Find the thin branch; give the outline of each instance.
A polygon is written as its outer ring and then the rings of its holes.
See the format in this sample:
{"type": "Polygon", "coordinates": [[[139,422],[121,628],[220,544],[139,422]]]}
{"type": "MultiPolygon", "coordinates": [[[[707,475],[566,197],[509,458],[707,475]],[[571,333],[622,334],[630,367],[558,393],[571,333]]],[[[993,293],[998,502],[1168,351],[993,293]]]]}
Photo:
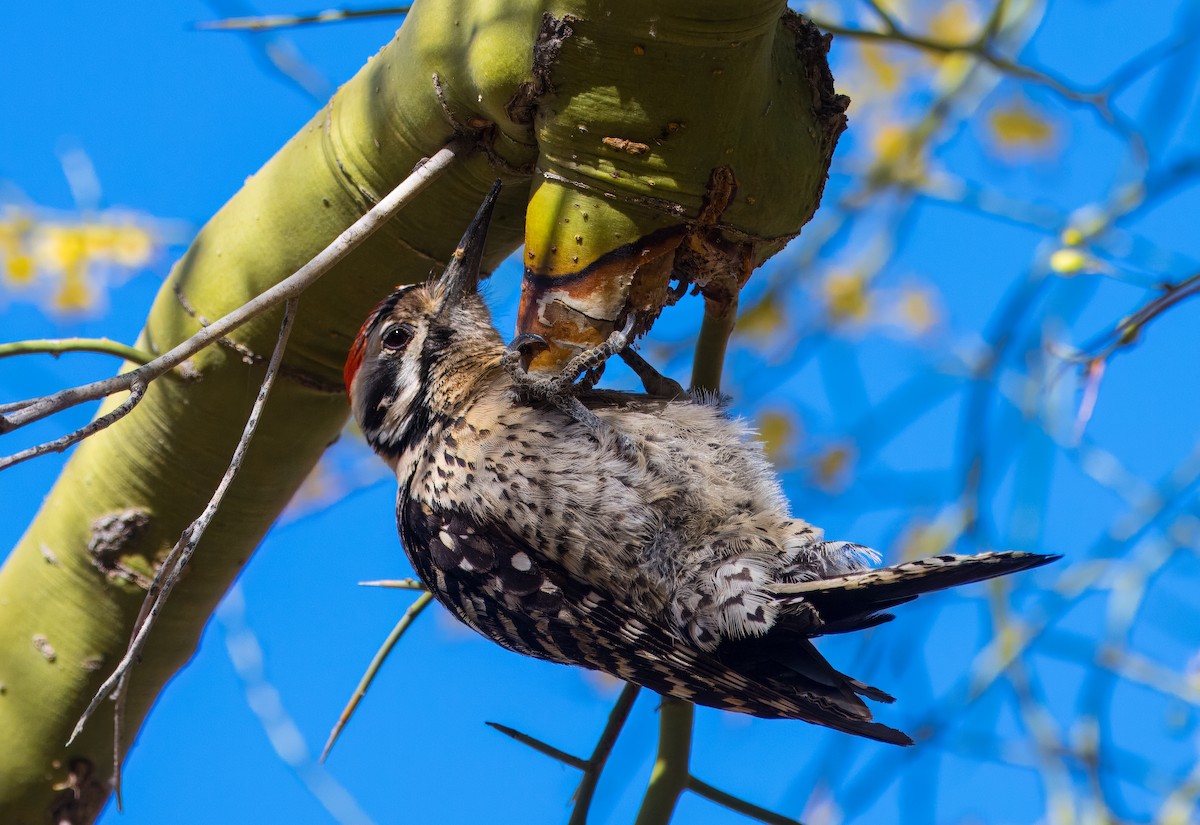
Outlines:
{"type": "Polygon", "coordinates": [[[719,392],[726,349],[736,323],[738,300],[736,296],[726,301],[717,301],[706,298],[703,319],[695,350],[691,383],[691,389],[714,393],[719,392]]]}
{"type": "Polygon", "coordinates": [[[1007,0],[997,0],[980,34],[980,43],[989,43],[998,36],[1003,27],[1005,15],[1007,8],[1007,0]]]}
{"type": "Polygon", "coordinates": [[[900,29],[875,30],[844,26],[824,20],[812,19],[813,23],[823,30],[843,37],[905,45],[938,54],[968,54],[1009,75],[1044,86],[1068,101],[1089,105],[1107,111],[1107,97],[1101,92],[1085,92],[1073,88],[1065,82],[1045,72],[1015,61],[997,53],[990,48],[986,41],[974,40],[963,42],[948,41],[916,34],[900,29]]]}
{"type": "Polygon", "coordinates": [[[687,785],[687,790],[691,791],[702,797],[731,810],[769,825],[803,825],[799,821],[782,815],[756,805],[738,797],[718,789],[700,780],[694,776],[690,776],[687,785]]]}
{"type": "Polygon", "coordinates": [[[694,711],[692,703],[664,695],[660,713],[660,728],[658,754],[648,787],[634,825],[667,825],[671,819],[680,795],[687,789],[690,776],[689,769],[694,711]]]}
{"type": "Polygon", "coordinates": [[[142,367],[115,377],[71,388],[43,397],[0,405],[0,435],[70,407],[130,389],[135,383],[147,384],[220,338],[283,301],[295,298],[369,237],[427,186],[450,168],[457,159],[473,150],[476,140],[471,136],[458,136],[432,157],[414,169],[412,173],[368,212],[343,232],[311,260],[297,271],[245,304],[207,326],[177,346],[142,367]]]}
{"type": "Polygon", "coordinates": [[[1161,294],[1145,304],[1132,314],[1119,322],[1114,329],[1103,335],[1099,341],[1084,347],[1082,353],[1095,353],[1086,356],[1080,360],[1106,359],[1118,350],[1131,346],[1136,342],[1147,325],[1179,303],[1200,293],[1200,272],[1177,283],[1165,284],[1161,286],[1161,294]]]}
{"type": "Polygon", "coordinates": [[[361,586],[365,586],[387,588],[413,590],[423,591],[427,589],[423,583],[416,579],[409,578],[394,580],[382,580],[362,581],[357,583],[361,586]]]}
{"type": "Polygon", "coordinates": [[[863,0],[871,9],[884,25],[885,29],[891,32],[899,32],[900,28],[899,24],[895,17],[877,0],[863,0]]]}
{"type": "Polygon", "coordinates": [[[411,6],[400,6],[358,10],[331,9],[315,13],[299,15],[282,14],[232,18],[195,23],[194,28],[199,30],[216,31],[249,31],[256,32],[309,25],[348,22],[379,17],[406,15],[410,10],[411,6]]]}
{"type": "Polygon", "coordinates": [[[640,691],[640,686],[627,682],[611,712],[608,720],[591,756],[583,767],[584,775],[575,794],[575,805],[568,825],[585,825],[594,793],[607,761],[640,691]]]}
{"type": "MultiPolygon", "coordinates": [[[[254,58],[266,72],[277,75],[286,82],[301,91],[315,103],[321,106],[330,97],[335,87],[316,66],[306,59],[297,46],[286,34],[268,31],[234,30],[233,34],[241,37],[254,58]]],[[[252,10],[252,6],[244,0],[206,0],[206,4],[217,14],[224,13],[225,8],[252,10]]]]}
{"type": "Polygon", "coordinates": [[[496,722],[486,722],[485,724],[519,742],[549,757],[580,770],[586,770],[587,762],[582,759],[555,747],[543,741],[512,728],[496,722]]]}
{"type": "Polygon", "coordinates": [[[86,352],[113,355],[140,365],[145,365],[156,357],[152,353],[105,338],[74,338],[50,339],[22,341],[0,344],[0,359],[17,355],[45,353],[56,356],[71,352],[86,352]]]}
{"type": "MultiPolygon", "coordinates": [[[[240,468],[257,427],[264,407],[279,370],[296,314],[297,298],[291,296],[286,302],[278,339],[261,386],[229,465],[210,501],[198,518],[187,527],[160,567],[145,597],[133,636],[124,656],[113,673],[103,683],[77,723],[68,741],[68,745],[76,739],[101,702],[114,690],[118,691],[118,706],[124,679],[140,656],[151,630],[209,524],[215,515],[240,468]]],[[[117,734],[121,730],[118,719],[117,734]]]]}
{"type": "Polygon", "coordinates": [[[378,650],[360,680],[352,696],[344,708],[330,734],[320,756],[319,761],[324,762],[338,738],[370,686],[385,660],[412,624],[434,598],[432,593],[424,592],[409,607],[378,650]]]}
{"type": "Polygon", "coordinates": [[[147,388],[144,383],[136,382],[129,389],[129,397],[111,412],[92,421],[83,427],[51,441],[34,446],[0,459],[0,471],[33,458],[53,452],[62,452],[74,444],[109,426],[125,416],[141,401],[147,388]]]}

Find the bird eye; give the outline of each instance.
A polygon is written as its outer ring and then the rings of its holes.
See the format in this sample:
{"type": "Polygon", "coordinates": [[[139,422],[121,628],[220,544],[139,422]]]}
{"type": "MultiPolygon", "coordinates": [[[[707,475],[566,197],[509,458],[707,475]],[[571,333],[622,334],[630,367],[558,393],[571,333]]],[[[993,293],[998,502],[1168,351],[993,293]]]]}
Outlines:
{"type": "Polygon", "coordinates": [[[385,331],[382,338],[382,343],[385,348],[395,350],[402,350],[411,342],[414,333],[413,328],[405,324],[398,324],[385,331]]]}

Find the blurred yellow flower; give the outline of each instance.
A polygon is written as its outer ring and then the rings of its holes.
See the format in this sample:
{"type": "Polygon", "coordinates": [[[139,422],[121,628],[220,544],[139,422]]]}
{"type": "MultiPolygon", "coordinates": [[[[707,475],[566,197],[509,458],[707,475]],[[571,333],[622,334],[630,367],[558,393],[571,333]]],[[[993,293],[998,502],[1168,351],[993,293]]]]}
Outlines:
{"type": "Polygon", "coordinates": [[[1065,247],[1057,250],[1050,255],[1049,262],[1050,269],[1056,273],[1069,276],[1075,275],[1088,271],[1096,271],[1094,259],[1083,250],[1076,247],[1065,247]]]}
{"type": "Polygon", "coordinates": [[[866,321],[872,311],[867,281],[861,273],[835,273],[827,277],[823,285],[823,290],[829,313],[833,321],[838,322],[848,321],[859,322],[866,321]]]}
{"type": "Polygon", "coordinates": [[[1083,232],[1077,227],[1072,226],[1063,230],[1061,234],[1061,240],[1064,246],[1077,246],[1083,243],[1085,239],[1083,232]]]}
{"type": "Polygon", "coordinates": [[[901,75],[900,64],[891,57],[891,51],[872,44],[865,44],[860,47],[862,62],[878,91],[889,92],[897,91],[901,82],[901,75]]]}
{"type": "Polygon", "coordinates": [[[845,443],[838,443],[830,446],[815,456],[812,462],[813,473],[818,486],[827,492],[836,492],[844,489],[850,484],[856,453],[852,445],[845,443]]]}
{"type": "Polygon", "coordinates": [[[771,461],[777,463],[787,449],[795,434],[795,424],[793,418],[785,412],[769,410],[759,414],[757,423],[758,437],[764,446],[764,452],[771,461]]]}
{"type": "Polygon", "coordinates": [[[897,123],[889,123],[876,130],[871,139],[871,143],[877,164],[895,164],[903,157],[908,146],[909,132],[905,127],[897,123]]]}
{"type": "Polygon", "coordinates": [[[24,285],[32,281],[35,271],[33,259],[28,255],[24,254],[6,255],[4,265],[5,279],[17,286],[24,285]]]}
{"type": "Polygon", "coordinates": [[[960,0],[954,0],[953,2],[945,3],[931,19],[929,25],[929,32],[934,39],[945,42],[959,44],[966,44],[975,36],[978,26],[973,8],[967,3],[960,0]]]}
{"type": "Polygon", "coordinates": [[[79,267],[84,261],[88,252],[85,232],[78,226],[62,224],[51,224],[41,228],[35,254],[39,264],[44,267],[65,272],[79,267]]]}
{"type": "Polygon", "coordinates": [[[121,265],[132,268],[143,266],[152,258],[158,239],[145,228],[131,223],[119,227],[115,231],[111,251],[112,260],[121,265]]]}
{"type": "Polygon", "coordinates": [[[92,303],[92,296],[84,279],[74,274],[64,279],[60,288],[54,297],[53,302],[55,308],[65,311],[79,311],[89,308],[92,303]]]}
{"type": "Polygon", "coordinates": [[[939,313],[928,292],[922,289],[910,287],[902,290],[896,311],[897,315],[897,321],[900,326],[916,335],[923,335],[935,326],[939,319],[939,313]]]}
{"type": "Polygon", "coordinates": [[[1001,149],[1012,150],[1028,149],[1039,150],[1047,150],[1053,147],[1056,134],[1055,129],[1044,113],[1024,101],[1015,100],[992,109],[988,117],[988,126],[997,144],[1001,149]]]}
{"type": "Polygon", "coordinates": [[[114,271],[138,269],[149,263],[164,242],[156,230],[127,213],[102,212],[79,217],[45,217],[11,207],[0,211],[0,281],[13,287],[46,286],[35,293],[35,300],[46,299],[50,307],[60,311],[72,312],[90,308],[104,292],[104,285],[114,271]]]}
{"type": "Polygon", "coordinates": [[[773,295],[768,294],[761,300],[740,315],[737,321],[737,332],[754,335],[768,335],[776,331],[784,321],[784,315],[773,295]]]}

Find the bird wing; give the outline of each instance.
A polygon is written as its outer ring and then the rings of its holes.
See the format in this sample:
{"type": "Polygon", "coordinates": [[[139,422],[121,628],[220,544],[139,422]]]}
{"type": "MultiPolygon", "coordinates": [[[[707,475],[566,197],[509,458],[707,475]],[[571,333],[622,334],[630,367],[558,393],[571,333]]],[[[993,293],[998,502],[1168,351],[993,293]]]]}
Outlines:
{"type": "Polygon", "coordinates": [[[717,656],[689,646],[659,623],[640,615],[617,598],[573,579],[565,570],[503,524],[483,524],[467,513],[440,509],[403,494],[398,509],[401,538],[414,568],[441,603],[468,625],[504,647],[534,657],[596,669],[659,692],[699,704],[762,717],[801,719],[858,735],[898,744],[911,744],[905,734],[871,720],[871,713],[861,702],[845,700],[843,693],[813,681],[810,690],[770,684],[737,671],[717,656]]]}

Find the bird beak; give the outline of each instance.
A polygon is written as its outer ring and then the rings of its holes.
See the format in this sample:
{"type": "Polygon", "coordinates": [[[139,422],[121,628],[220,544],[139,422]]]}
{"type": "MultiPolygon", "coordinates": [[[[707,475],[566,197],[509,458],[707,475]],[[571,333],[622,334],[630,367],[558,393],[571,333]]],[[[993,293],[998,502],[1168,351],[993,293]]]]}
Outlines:
{"type": "Polygon", "coordinates": [[[454,252],[451,260],[440,280],[442,288],[442,310],[458,305],[464,297],[477,291],[478,282],[489,222],[501,187],[501,180],[496,180],[454,252]]]}

